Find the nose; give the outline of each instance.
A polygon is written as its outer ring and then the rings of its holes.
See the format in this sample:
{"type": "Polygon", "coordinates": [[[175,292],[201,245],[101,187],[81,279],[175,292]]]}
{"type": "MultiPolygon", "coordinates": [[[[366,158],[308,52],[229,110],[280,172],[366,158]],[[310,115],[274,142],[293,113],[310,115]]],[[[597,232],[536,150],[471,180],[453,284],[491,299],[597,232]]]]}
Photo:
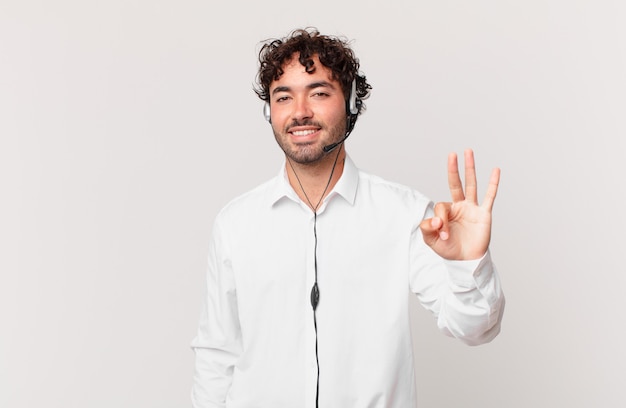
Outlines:
{"type": "Polygon", "coordinates": [[[311,118],[313,116],[313,112],[310,105],[309,100],[305,97],[296,99],[294,104],[293,119],[296,120],[302,120],[311,118]]]}

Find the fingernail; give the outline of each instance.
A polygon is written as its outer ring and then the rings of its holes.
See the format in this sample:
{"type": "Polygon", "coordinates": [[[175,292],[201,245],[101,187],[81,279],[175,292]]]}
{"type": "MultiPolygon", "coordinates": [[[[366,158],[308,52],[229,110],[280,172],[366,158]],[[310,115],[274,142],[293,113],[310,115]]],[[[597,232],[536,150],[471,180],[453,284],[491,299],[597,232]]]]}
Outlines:
{"type": "Polygon", "coordinates": [[[447,240],[449,236],[449,234],[447,232],[443,231],[440,234],[440,238],[443,240],[447,240]]]}

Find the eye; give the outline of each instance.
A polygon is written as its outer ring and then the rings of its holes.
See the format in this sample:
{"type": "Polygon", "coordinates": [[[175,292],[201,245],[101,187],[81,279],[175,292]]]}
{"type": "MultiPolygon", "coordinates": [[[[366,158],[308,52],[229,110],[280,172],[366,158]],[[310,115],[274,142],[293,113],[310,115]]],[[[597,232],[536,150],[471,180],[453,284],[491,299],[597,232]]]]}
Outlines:
{"type": "Polygon", "coordinates": [[[328,97],[329,95],[329,94],[325,92],[320,91],[315,93],[311,96],[316,97],[328,97]]]}
{"type": "Polygon", "coordinates": [[[281,96],[277,98],[276,98],[275,102],[279,103],[287,101],[287,100],[291,98],[288,96],[281,96]]]}

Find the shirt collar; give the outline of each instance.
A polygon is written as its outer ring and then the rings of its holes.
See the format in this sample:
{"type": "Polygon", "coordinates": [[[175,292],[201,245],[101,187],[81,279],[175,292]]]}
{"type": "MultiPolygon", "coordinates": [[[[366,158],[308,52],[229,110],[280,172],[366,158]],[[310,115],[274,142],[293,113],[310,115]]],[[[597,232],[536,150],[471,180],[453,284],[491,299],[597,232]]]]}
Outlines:
{"type": "MultiPolygon", "coordinates": [[[[340,178],[334,187],[324,200],[325,202],[337,194],[342,197],[353,206],[356,196],[359,176],[357,167],[348,155],[346,155],[343,172],[340,178]]],[[[292,187],[289,182],[286,170],[286,161],[283,161],[280,170],[271,187],[269,197],[271,207],[283,199],[288,199],[300,203],[301,201],[297,194],[292,187]]]]}

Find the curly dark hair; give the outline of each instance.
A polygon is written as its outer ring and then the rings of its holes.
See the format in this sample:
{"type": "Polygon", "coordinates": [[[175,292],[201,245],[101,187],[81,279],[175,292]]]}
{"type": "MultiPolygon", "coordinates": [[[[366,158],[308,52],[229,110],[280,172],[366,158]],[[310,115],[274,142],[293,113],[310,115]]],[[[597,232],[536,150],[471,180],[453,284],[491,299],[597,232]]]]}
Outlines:
{"type": "Polygon", "coordinates": [[[317,29],[310,27],[305,29],[298,29],[291,32],[287,37],[280,39],[266,40],[259,53],[259,59],[260,65],[256,80],[255,93],[264,101],[269,102],[269,89],[272,81],[278,80],[283,73],[284,65],[289,62],[295,53],[299,54],[299,61],[308,73],[314,72],[315,68],[312,56],[317,55],[321,64],[332,71],[332,78],[340,83],[346,99],[350,96],[352,81],[356,80],[356,90],[357,96],[360,101],[358,115],[366,108],[361,100],[368,98],[370,94],[371,86],[367,81],[365,76],[359,73],[359,61],[355,56],[347,41],[343,38],[321,35],[317,29]]]}

